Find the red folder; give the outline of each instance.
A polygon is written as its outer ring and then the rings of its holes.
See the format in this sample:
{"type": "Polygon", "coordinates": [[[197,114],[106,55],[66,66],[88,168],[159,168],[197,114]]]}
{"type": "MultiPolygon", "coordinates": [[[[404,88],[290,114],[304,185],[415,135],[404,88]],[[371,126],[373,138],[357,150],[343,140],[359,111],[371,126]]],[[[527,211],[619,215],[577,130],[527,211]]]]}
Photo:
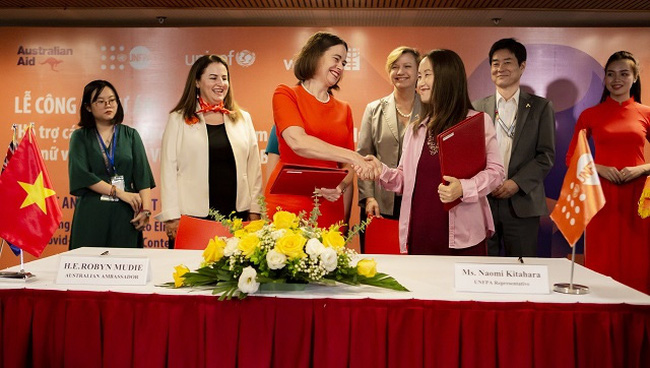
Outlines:
{"type": "Polygon", "coordinates": [[[364,253],[369,254],[400,254],[399,241],[399,225],[397,220],[374,217],[365,231],[365,246],[364,253]]]}
{"type": "MultiPolygon", "coordinates": [[[[464,120],[439,134],[437,137],[440,158],[441,170],[443,176],[451,176],[460,179],[468,179],[485,169],[486,165],[485,129],[484,126],[484,113],[479,113],[464,120]]],[[[458,198],[456,201],[444,204],[444,208],[448,211],[462,201],[458,198]]]]}
{"type": "Polygon", "coordinates": [[[345,177],[348,173],[346,169],[320,167],[300,165],[284,165],[280,171],[270,190],[270,194],[281,194],[302,195],[311,196],[316,188],[335,188],[345,177]]]}

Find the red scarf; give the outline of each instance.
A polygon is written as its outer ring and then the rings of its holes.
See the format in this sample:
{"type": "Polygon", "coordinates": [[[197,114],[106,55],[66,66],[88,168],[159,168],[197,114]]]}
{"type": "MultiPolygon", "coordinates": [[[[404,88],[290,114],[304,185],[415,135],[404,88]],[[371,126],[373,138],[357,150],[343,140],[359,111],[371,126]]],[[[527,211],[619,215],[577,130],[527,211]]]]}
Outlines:
{"type": "Polygon", "coordinates": [[[197,114],[202,114],[208,112],[213,112],[226,114],[230,114],[232,112],[225,108],[223,101],[215,105],[212,105],[206,102],[199,95],[198,101],[200,109],[195,112],[194,116],[188,119],[186,119],[186,123],[191,125],[199,122],[200,121],[197,114]]]}

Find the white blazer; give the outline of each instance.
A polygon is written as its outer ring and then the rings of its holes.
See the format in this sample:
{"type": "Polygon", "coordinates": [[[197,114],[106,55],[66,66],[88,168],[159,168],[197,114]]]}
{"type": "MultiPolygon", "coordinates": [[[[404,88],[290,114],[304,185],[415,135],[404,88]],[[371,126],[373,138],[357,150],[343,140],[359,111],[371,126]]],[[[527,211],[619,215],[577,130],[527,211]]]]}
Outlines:
{"type": "MultiPolygon", "coordinates": [[[[200,122],[188,126],[180,112],[171,112],[163,136],[161,162],[161,191],[162,211],[155,218],[161,222],[180,218],[181,214],[202,217],[208,216],[209,206],[208,164],[209,160],[208,143],[208,135],[204,118],[199,114],[200,122]]],[[[236,165],[237,187],[236,210],[239,212],[248,210],[253,213],[259,213],[258,197],[262,194],[262,174],[256,133],[249,112],[241,111],[242,118],[234,122],[229,115],[224,115],[224,122],[228,138],[232,147],[236,165]]]]}

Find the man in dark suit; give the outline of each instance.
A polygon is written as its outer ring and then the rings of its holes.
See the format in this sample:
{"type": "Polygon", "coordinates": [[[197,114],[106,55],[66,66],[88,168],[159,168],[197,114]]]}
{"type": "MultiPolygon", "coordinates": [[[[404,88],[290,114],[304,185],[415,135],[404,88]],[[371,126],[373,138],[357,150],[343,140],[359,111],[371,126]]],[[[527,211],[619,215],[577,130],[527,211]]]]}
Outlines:
{"type": "Polygon", "coordinates": [[[524,46],[512,38],[498,40],[491,48],[489,54],[492,80],[496,86],[496,93],[472,104],[475,109],[489,114],[493,118],[507,177],[503,184],[493,191],[489,197],[490,204],[495,224],[496,233],[488,242],[488,255],[499,255],[502,243],[507,256],[536,256],[540,216],[548,214],[543,180],[554,164],[555,148],[555,123],[554,112],[551,102],[539,96],[529,94],[520,90],[520,79],[526,67],[526,50],[524,46]]]}

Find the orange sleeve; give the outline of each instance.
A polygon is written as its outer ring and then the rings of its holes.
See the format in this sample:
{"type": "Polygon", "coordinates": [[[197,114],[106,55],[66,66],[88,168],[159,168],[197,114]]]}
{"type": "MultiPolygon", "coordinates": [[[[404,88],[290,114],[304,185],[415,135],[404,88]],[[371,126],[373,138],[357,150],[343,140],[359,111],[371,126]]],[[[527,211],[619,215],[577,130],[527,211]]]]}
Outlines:
{"type": "Polygon", "coordinates": [[[281,135],[284,129],[291,126],[295,126],[304,127],[304,123],[298,107],[296,92],[288,86],[281,84],[275,89],[272,102],[274,122],[277,128],[276,130],[278,135],[281,135]]]}

